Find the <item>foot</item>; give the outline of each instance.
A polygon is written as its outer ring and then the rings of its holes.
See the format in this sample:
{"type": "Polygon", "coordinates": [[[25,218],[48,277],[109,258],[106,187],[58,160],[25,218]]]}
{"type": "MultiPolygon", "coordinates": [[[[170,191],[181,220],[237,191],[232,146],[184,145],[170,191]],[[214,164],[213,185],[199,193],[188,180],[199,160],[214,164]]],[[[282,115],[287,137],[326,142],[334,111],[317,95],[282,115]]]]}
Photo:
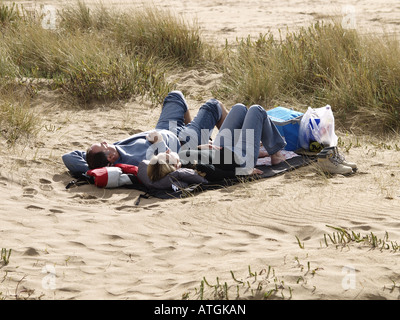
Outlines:
{"type": "Polygon", "coordinates": [[[285,161],[286,159],[284,155],[283,155],[281,151],[280,151],[272,155],[271,156],[271,164],[274,165],[278,164],[285,161]]]}
{"type": "Polygon", "coordinates": [[[216,124],[217,128],[220,129],[228,113],[227,109],[224,106],[220,101],[218,101],[222,111],[222,114],[220,119],[216,124]]]}
{"type": "Polygon", "coordinates": [[[269,156],[269,155],[267,151],[265,150],[260,150],[259,153],[258,158],[270,157],[269,156]]]}

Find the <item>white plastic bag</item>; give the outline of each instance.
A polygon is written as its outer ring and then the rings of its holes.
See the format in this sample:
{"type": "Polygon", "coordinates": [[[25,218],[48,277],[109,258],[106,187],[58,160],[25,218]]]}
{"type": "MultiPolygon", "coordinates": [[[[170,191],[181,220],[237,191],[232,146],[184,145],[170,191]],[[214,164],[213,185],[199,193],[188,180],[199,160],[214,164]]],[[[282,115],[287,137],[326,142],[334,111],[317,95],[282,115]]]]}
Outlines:
{"type": "Polygon", "coordinates": [[[323,145],[323,147],[332,147],[337,145],[338,138],[335,133],[334,118],[332,110],[330,105],[326,105],[325,107],[314,109],[309,107],[306,113],[304,114],[300,123],[299,134],[299,142],[301,147],[306,150],[309,150],[309,146],[311,141],[316,141],[323,145]]]}

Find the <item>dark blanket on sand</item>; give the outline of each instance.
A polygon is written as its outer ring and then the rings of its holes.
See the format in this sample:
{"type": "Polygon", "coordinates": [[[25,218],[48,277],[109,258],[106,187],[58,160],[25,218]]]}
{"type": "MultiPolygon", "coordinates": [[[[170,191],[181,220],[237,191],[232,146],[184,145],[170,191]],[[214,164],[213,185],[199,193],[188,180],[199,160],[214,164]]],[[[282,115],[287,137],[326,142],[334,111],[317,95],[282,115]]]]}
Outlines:
{"type": "MultiPolygon", "coordinates": [[[[121,186],[124,188],[135,189],[143,192],[137,199],[135,204],[138,205],[142,197],[143,198],[155,197],[161,199],[185,198],[185,197],[209,190],[214,190],[232,186],[241,182],[248,182],[255,181],[276,176],[310,164],[316,160],[316,156],[300,155],[287,160],[279,164],[271,166],[257,166],[257,168],[264,172],[260,175],[252,176],[237,176],[233,178],[225,179],[219,181],[215,181],[205,184],[201,184],[190,186],[186,189],[166,190],[161,190],[153,189],[151,190],[141,183],[137,183],[121,186]]],[[[71,181],[66,187],[68,189],[73,186],[77,186],[85,184],[90,184],[94,183],[93,178],[84,175],[76,180],[71,181]]]]}
{"type": "Polygon", "coordinates": [[[315,161],[315,157],[311,157],[303,155],[289,159],[277,165],[269,166],[257,166],[264,174],[250,177],[239,177],[228,179],[224,179],[220,181],[214,181],[208,184],[203,184],[192,186],[186,189],[174,191],[170,190],[148,190],[144,185],[131,185],[126,187],[141,190],[145,192],[138,200],[137,204],[141,197],[149,198],[150,196],[162,199],[181,198],[191,195],[209,190],[214,190],[235,185],[236,184],[245,181],[256,181],[262,179],[268,178],[285,173],[310,164],[315,161]]]}

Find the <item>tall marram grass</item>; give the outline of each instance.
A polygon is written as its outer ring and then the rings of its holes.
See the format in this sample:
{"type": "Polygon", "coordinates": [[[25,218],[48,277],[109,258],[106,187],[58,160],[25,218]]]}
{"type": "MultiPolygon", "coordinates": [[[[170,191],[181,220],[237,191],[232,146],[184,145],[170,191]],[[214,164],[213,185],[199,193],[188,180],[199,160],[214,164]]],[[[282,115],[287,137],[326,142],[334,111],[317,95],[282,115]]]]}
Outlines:
{"type": "Polygon", "coordinates": [[[28,78],[44,78],[50,80],[53,88],[59,89],[68,97],[73,97],[82,107],[93,101],[118,100],[139,96],[148,98],[155,104],[160,104],[174,85],[166,80],[166,73],[176,68],[191,67],[204,62],[208,50],[201,40],[198,27],[191,25],[169,12],[150,7],[126,12],[120,12],[106,9],[102,4],[90,9],[82,0],[66,6],[58,12],[59,22],[55,30],[44,29],[41,24],[41,12],[27,13],[21,5],[15,4],[10,5],[0,0],[0,116],[1,134],[11,145],[25,136],[33,136],[40,122],[29,109],[29,100],[22,96],[15,97],[15,91],[9,88],[20,89],[21,79],[28,78]]]}
{"type": "Polygon", "coordinates": [[[19,17],[15,23],[3,25],[0,40],[1,55],[0,64],[0,76],[4,78],[19,77],[45,78],[54,80],[54,87],[60,88],[69,96],[73,96],[84,104],[94,100],[123,99],[138,95],[146,97],[155,103],[161,103],[168,92],[173,88],[173,84],[167,82],[165,75],[168,71],[177,66],[192,66],[202,60],[204,49],[197,29],[188,25],[184,21],[168,12],[148,8],[129,12],[119,12],[108,10],[101,6],[91,9],[79,0],[75,5],[69,6],[59,12],[60,22],[56,30],[42,29],[39,14],[29,16],[19,17]]]}
{"type": "Polygon", "coordinates": [[[166,75],[179,72],[184,68],[204,68],[210,65],[218,67],[223,76],[221,84],[215,88],[214,94],[219,99],[250,104],[257,103],[267,107],[277,104],[289,103],[295,108],[309,105],[315,107],[330,104],[339,123],[349,128],[353,126],[375,132],[400,131],[400,45],[397,39],[384,36],[363,36],[356,30],[347,30],[337,23],[317,23],[277,38],[270,34],[261,35],[256,39],[248,38],[240,39],[232,46],[227,45],[223,50],[202,41],[198,26],[186,22],[170,12],[151,7],[121,12],[109,9],[102,5],[90,7],[80,0],[59,10],[59,18],[56,30],[42,29],[40,13],[28,15],[20,5],[7,6],[0,0],[0,82],[10,84],[21,78],[45,78],[68,97],[73,97],[82,105],[99,100],[116,100],[139,96],[149,98],[154,104],[161,103],[167,92],[177,87],[167,81],[166,75]]]}
{"type": "Polygon", "coordinates": [[[113,43],[124,50],[124,52],[130,55],[137,55],[162,59],[188,67],[195,65],[204,60],[209,48],[202,41],[200,35],[199,28],[195,23],[190,24],[180,17],[167,10],[161,10],[155,7],[146,7],[126,12],[113,11],[106,8],[101,4],[91,10],[84,2],[78,1],[76,5],[66,7],[61,12],[61,27],[71,32],[78,30],[86,32],[92,32],[101,33],[106,37],[113,40],[113,43]]]}
{"type": "Polygon", "coordinates": [[[0,136],[3,137],[9,146],[13,146],[18,142],[30,139],[36,135],[41,123],[40,118],[30,108],[30,93],[23,88],[8,84],[8,85],[0,82],[0,136]]]}
{"type": "Polygon", "coordinates": [[[223,85],[218,92],[228,97],[232,97],[250,104],[257,103],[266,106],[287,101],[296,102],[300,105],[310,105],[314,107],[330,104],[340,122],[348,126],[354,125],[360,128],[368,128],[376,132],[400,130],[400,46],[398,40],[385,37],[369,36],[362,36],[355,30],[346,30],[338,23],[317,23],[307,28],[302,28],[297,32],[288,32],[285,38],[275,39],[271,34],[261,35],[256,41],[249,38],[239,40],[235,49],[227,48],[223,85]],[[371,120],[375,121],[371,128],[371,120]]]}
{"type": "Polygon", "coordinates": [[[9,4],[5,4],[0,2],[0,26],[3,26],[12,23],[17,20],[19,19],[19,11],[18,7],[15,3],[9,4]]]}

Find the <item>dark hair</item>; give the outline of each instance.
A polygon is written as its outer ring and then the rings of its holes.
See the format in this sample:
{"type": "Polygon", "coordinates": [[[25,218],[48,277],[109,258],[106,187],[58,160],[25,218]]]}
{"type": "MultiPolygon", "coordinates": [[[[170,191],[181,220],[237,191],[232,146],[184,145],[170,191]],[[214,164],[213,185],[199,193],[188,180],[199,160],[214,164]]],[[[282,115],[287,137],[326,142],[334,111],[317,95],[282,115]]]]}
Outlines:
{"type": "Polygon", "coordinates": [[[107,159],[106,153],[102,151],[95,153],[89,149],[86,154],[86,160],[88,164],[89,168],[89,169],[93,170],[94,169],[105,167],[109,165],[109,161],[107,159]]]}

